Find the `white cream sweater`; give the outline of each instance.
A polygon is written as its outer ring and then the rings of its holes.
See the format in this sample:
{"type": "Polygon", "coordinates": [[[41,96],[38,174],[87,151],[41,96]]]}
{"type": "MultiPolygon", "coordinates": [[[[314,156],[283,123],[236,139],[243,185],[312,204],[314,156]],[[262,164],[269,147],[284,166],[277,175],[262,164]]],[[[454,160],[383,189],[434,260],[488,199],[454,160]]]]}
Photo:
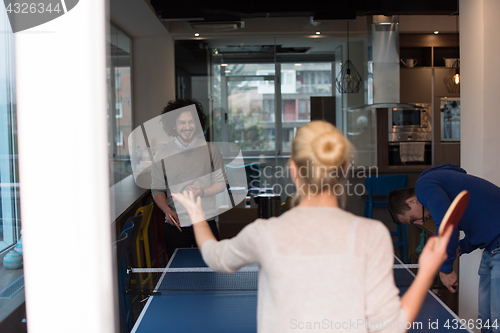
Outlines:
{"type": "Polygon", "coordinates": [[[258,263],[259,269],[257,324],[259,333],[270,332],[377,332],[382,331],[405,332],[406,315],[401,307],[398,288],[394,284],[393,269],[394,260],[392,243],[388,229],[381,222],[360,217],[338,208],[328,207],[295,207],[279,217],[266,220],[260,219],[247,226],[235,237],[229,240],[205,242],[201,250],[205,261],[212,269],[222,272],[233,272],[245,265],[258,263]]]}

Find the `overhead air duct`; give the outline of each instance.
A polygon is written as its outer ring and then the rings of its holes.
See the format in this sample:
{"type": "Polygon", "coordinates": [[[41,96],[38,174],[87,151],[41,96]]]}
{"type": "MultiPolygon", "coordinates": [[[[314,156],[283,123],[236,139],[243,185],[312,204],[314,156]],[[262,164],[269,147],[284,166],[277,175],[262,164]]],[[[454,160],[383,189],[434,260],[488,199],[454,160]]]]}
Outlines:
{"type": "Polygon", "coordinates": [[[199,32],[221,32],[237,30],[245,27],[244,21],[229,21],[227,22],[189,22],[190,26],[195,30],[199,32]]]}

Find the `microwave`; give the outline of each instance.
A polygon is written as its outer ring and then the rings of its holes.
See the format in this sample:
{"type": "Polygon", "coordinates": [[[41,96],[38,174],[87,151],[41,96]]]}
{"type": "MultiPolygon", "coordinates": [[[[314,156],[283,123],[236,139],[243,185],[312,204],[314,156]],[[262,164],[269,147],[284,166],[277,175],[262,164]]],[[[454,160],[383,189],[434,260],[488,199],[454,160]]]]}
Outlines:
{"type": "Polygon", "coordinates": [[[431,110],[430,105],[420,104],[418,105],[403,107],[398,107],[388,108],[388,116],[389,142],[408,141],[432,141],[432,125],[431,110]]]}

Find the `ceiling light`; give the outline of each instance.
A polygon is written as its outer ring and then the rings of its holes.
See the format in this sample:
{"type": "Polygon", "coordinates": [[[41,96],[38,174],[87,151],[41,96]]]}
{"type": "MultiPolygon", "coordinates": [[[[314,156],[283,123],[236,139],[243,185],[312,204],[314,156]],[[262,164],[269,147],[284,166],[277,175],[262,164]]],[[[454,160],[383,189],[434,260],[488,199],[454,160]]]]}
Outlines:
{"type": "Polygon", "coordinates": [[[194,34],[196,38],[197,37],[199,36],[199,33],[196,33],[194,34]]]}
{"type": "Polygon", "coordinates": [[[320,31],[316,31],[316,35],[320,35],[321,34],[320,31]]]}
{"type": "Polygon", "coordinates": [[[221,64],[222,67],[228,66],[228,64],[226,63],[221,64]]]}
{"type": "Polygon", "coordinates": [[[230,70],[225,70],[225,73],[230,73],[232,71],[230,70]]]}
{"type": "Polygon", "coordinates": [[[434,34],[437,34],[435,35],[439,34],[439,31],[434,31],[434,34]]]}
{"type": "Polygon", "coordinates": [[[303,64],[297,63],[293,65],[297,66],[301,66],[303,64]]]}

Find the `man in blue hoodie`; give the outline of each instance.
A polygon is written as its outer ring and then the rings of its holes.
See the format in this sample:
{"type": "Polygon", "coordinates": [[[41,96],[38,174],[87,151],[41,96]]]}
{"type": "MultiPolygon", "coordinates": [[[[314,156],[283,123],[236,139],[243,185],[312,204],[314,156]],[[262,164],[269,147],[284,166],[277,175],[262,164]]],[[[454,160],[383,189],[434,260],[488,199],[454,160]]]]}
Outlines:
{"type": "MultiPolygon", "coordinates": [[[[440,269],[439,275],[442,282],[452,293],[456,292],[458,281],[457,275],[453,270],[453,263],[457,255],[469,253],[478,248],[484,249],[479,270],[480,279],[479,288],[479,313],[478,318],[484,323],[489,319],[490,326],[496,320],[500,320],[500,194],[500,188],[484,179],[467,174],[465,170],[454,164],[444,164],[429,169],[423,172],[418,179],[414,188],[404,189],[394,191],[389,194],[389,210],[396,223],[415,224],[420,225],[424,224],[425,219],[433,218],[437,231],[446,212],[454,198],[464,189],[470,192],[470,200],[468,206],[454,234],[450,240],[447,251],[448,258],[440,269]],[[459,229],[465,233],[465,238],[459,241],[459,229]]],[[[500,327],[500,321],[496,322],[500,327]]]]}

